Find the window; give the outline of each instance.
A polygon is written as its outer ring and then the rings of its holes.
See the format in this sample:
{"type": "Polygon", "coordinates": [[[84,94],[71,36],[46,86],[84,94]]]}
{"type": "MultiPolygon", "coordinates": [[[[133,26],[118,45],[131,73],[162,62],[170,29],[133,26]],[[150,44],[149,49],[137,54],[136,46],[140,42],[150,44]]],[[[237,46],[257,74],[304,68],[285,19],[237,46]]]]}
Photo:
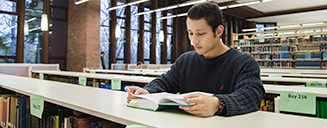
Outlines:
{"type": "Polygon", "coordinates": [[[101,0],[100,11],[100,52],[105,52],[104,60],[106,68],[107,67],[109,67],[109,43],[110,31],[109,26],[110,28],[109,22],[110,14],[107,8],[109,8],[110,2],[110,0],[101,0]]]}

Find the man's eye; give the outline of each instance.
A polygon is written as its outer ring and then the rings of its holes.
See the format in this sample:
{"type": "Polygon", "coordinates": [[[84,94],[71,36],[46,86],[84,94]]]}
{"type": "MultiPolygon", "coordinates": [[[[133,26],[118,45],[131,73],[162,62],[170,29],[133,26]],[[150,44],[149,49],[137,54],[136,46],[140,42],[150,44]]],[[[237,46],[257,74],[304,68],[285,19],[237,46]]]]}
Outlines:
{"type": "Polygon", "coordinates": [[[204,33],[200,33],[197,35],[201,35],[199,36],[206,34],[204,33]]]}
{"type": "Polygon", "coordinates": [[[193,33],[189,33],[189,35],[193,35],[193,33]]]}

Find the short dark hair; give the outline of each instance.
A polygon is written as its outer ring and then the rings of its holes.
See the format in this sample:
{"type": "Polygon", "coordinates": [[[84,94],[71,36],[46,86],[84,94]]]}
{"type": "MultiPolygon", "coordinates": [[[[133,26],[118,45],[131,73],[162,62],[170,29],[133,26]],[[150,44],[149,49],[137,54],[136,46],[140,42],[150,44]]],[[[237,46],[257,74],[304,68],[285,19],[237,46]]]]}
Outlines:
{"type": "Polygon", "coordinates": [[[102,51],[100,54],[104,54],[106,53],[102,51]]]}
{"type": "Polygon", "coordinates": [[[143,62],[139,61],[138,60],[137,65],[141,65],[142,63],[143,62]]]}
{"type": "Polygon", "coordinates": [[[219,25],[223,25],[223,18],[222,11],[220,10],[218,5],[214,3],[210,2],[204,2],[195,5],[190,8],[187,13],[188,18],[194,20],[198,20],[202,18],[204,18],[206,21],[212,28],[213,33],[215,33],[216,29],[219,25]]]}

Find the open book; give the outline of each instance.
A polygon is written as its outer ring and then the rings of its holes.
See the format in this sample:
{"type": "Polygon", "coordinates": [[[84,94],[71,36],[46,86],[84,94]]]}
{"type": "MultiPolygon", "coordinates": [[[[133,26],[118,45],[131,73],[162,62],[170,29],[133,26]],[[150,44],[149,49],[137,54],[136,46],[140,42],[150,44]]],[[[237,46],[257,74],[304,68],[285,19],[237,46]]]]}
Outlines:
{"type": "Polygon", "coordinates": [[[195,92],[187,93],[179,95],[180,94],[175,94],[164,92],[160,92],[162,93],[145,94],[141,95],[134,95],[138,98],[136,99],[132,99],[130,103],[126,106],[133,107],[148,110],[155,111],[159,109],[163,106],[191,106],[195,104],[187,104],[184,98],[183,97],[190,94],[195,93],[201,93],[209,96],[213,96],[213,94],[202,92],[195,92]]]}

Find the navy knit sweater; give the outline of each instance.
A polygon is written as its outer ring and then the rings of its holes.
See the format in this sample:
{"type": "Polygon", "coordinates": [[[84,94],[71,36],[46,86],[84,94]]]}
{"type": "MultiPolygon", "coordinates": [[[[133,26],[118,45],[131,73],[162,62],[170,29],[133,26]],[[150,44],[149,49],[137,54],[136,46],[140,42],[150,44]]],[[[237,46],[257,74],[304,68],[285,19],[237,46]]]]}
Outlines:
{"type": "Polygon", "coordinates": [[[215,96],[222,98],[225,103],[227,112],[225,116],[229,116],[247,113],[259,110],[261,102],[265,94],[265,93],[260,76],[260,70],[257,63],[252,56],[240,52],[231,47],[228,51],[217,57],[212,59],[205,59],[203,55],[198,55],[195,50],[182,54],[171,67],[169,71],[161,77],[154,80],[143,88],[147,90],[151,93],[161,92],[182,93],[197,91],[207,92],[215,94],[215,96]]]}

